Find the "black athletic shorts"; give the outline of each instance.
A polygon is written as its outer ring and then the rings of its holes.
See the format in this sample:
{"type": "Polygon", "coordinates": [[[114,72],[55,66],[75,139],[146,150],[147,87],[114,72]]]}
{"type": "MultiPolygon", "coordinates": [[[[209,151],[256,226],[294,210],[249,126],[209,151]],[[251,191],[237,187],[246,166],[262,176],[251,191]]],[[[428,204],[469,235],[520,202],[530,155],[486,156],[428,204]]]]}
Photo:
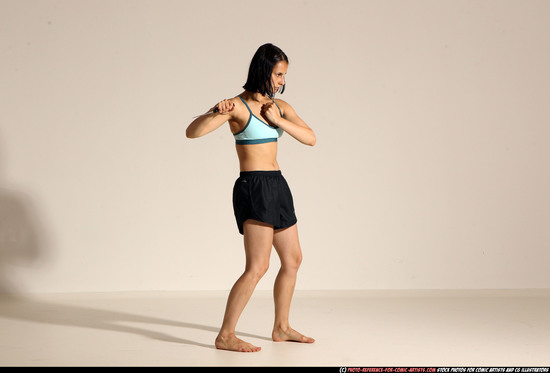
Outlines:
{"type": "Polygon", "coordinates": [[[233,202],[234,212],[238,228],[240,233],[244,235],[243,228],[244,222],[248,219],[252,219],[273,225],[274,229],[280,229],[290,227],[296,223],[297,219],[295,214],[292,195],[289,187],[280,170],[274,171],[251,171],[241,172],[239,177],[236,181],[233,190],[233,202]]]}

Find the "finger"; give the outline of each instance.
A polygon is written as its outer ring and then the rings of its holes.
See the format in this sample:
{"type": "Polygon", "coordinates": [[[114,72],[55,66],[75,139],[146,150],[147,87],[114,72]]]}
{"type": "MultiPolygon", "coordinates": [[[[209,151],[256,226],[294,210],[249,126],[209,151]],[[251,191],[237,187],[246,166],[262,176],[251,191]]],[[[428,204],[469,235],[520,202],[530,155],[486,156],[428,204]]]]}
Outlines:
{"type": "Polygon", "coordinates": [[[223,100],[219,102],[217,106],[218,110],[219,113],[222,114],[225,112],[225,100],[223,100]]]}
{"type": "Polygon", "coordinates": [[[234,103],[228,100],[222,100],[218,105],[218,112],[221,114],[227,114],[228,112],[232,111],[234,107],[234,103]]]}
{"type": "Polygon", "coordinates": [[[233,110],[233,105],[234,105],[231,101],[227,100],[225,100],[224,103],[224,112],[227,113],[233,110]]]}

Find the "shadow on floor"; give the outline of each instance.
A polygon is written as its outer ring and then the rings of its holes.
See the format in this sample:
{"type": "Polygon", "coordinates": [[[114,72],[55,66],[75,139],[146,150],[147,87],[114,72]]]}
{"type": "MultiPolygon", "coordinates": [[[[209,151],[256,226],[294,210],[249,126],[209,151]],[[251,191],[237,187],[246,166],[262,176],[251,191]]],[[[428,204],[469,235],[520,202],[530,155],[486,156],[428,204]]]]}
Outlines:
{"type": "MultiPolygon", "coordinates": [[[[177,337],[163,333],[124,324],[129,323],[135,323],[170,326],[195,329],[213,332],[213,341],[219,330],[217,327],[171,320],[129,313],[91,308],[36,300],[11,294],[4,296],[0,295],[0,317],[47,324],[81,327],[93,329],[135,334],[149,338],[166,342],[185,344],[214,349],[215,346],[177,337]]],[[[272,341],[269,338],[252,334],[236,332],[240,336],[255,338],[272,341]]]]}
{"type": "MultiPolygon", "coordinates": [[[[40,265],[43,260],[48,257],[51,248],[50,237],[46,233],[41,214],[34,198],[17,188],[7,187],[9,183],[1,177],[0,171],[0,318],[5,318],[53,325],[82,327],[92,329],[130,333],[162,341],[192,345],[208,348],[215,348],[214,345],[209,345],[134,326],[124,325],[128,323],[136,323],[171,326],[203,330],[215,333],[212,339],[216,336],[219,329],[215,327],[152,317],[128,313],[46,302],[21,295],[21,285],[12,279],[13,267],[20,266],[40,265]]],[[[269,340],[269,338],[243,333],[237,333],[240,335],[269,340]]]]}

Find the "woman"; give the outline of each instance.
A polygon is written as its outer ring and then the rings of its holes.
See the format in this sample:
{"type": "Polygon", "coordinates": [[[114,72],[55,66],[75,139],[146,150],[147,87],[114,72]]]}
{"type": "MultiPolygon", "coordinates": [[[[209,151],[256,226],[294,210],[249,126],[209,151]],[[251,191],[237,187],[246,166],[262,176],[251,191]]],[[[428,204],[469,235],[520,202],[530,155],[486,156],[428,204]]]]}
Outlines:
{"type": "Polygon", "coordinates": [[[207,113],[194,120],[187,129],[186,133],[188,138],[197,138],[212,132],[227,122],[236,140],[236,149],[240,166],[240,176],[235,183],[233,194],[234,211],[239,231],[243,236],[246,259],[245,271],[233,286],[228,298],[223,322],[215,343],[216,348],[235,351],[253,352],[261,349],[236,337],[235,330],[238,319],[251,296],[258,282],[268,269],[271,248],[275,247],[281,261],[281,267],[274,284],[275,320],[272,335],[273,341],[296,341],[311,344],[314,340],[297,332],[289,326],[289,313],[298,269],[302,258],[291,192],[281,173],[277,160],[277,139],[285,132],[303,144],[313,146],[316,141],[315,133],[296,113],[288,103],[274,97],[275,93],[284,91],[289,60],[282,50],[271,44],[265,44],[258,49],[252,59],[244,92],[234,98],[221,101],[207,113]]]}

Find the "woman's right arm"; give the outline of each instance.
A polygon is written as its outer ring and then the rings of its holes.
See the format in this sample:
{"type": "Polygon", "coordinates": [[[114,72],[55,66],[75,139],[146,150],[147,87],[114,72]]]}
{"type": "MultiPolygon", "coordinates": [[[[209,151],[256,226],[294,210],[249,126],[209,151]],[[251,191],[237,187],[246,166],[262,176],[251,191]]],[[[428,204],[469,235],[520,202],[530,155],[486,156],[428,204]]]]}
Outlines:
{"type": "Polygon", "coordinates": [[[211,109],[208,111],[211,111],[217,107],[218,112],[200,116],[193,121],[187,128],[186,135],[189,138],[197,138],[205,135],[217,129],[218,128],[232,117],[231,113],[234,108],[234,103],[230,100],[223,100],[211,109]]]}

